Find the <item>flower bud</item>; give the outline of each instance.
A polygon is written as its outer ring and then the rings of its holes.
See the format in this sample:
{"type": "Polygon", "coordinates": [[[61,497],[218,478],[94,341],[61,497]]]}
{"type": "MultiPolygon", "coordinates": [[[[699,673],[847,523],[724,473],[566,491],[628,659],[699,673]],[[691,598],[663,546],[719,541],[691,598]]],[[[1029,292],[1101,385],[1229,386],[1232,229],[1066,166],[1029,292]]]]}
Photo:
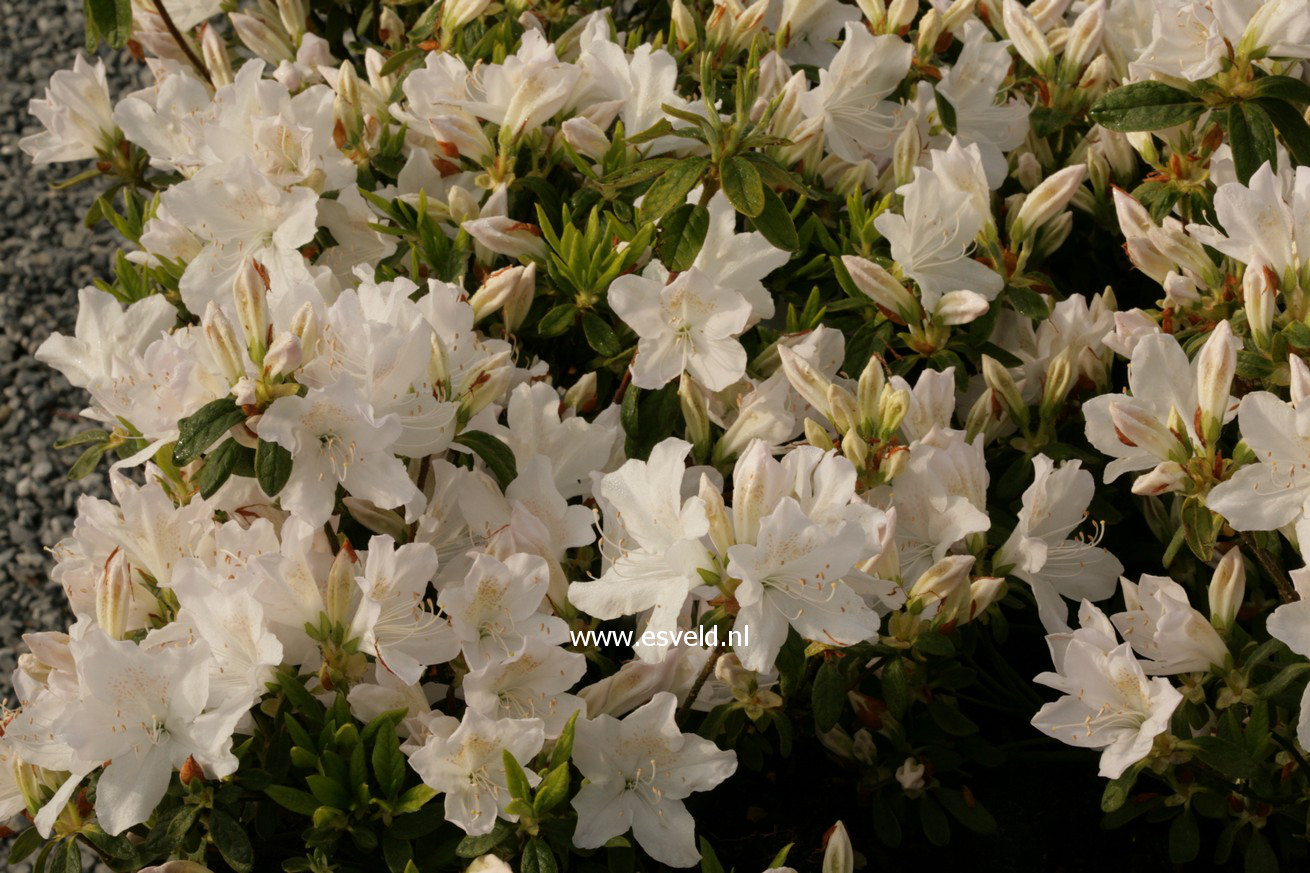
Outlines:
{"type": "MultiPolygon", "coordinates": [[[[1012,239],[1023,239],[1034,233],[1063,210],[1086,178],[1087,168],[1085,164],[1078,164],[1063,169],[1052,175],[1039,184],[1024,201],[1015,219],[1011,233],[1012,239]]],[[[1015,1],[1009,0],[1006,9],[1015,1]]]]}
{"type": "Polygon", "coordinates": [[[1133,483],[1131,491],[1140,496],[1159,496],[1166,493],[1183,492],[1190,477],[1182,465],[1174,461],[1164,461],[1148,472],[1138,477],[1133,483]]]}
{"type": "Polygon", "coordinates": [[[1013,420],[1022,427],[1026,428],[1030,419],[1028,407],[1010,371],[999,362],[990,356],[984,355],[982,359],[982,369],[985,382],[994,392],[996,397],[1013,420]]]}
{"type": "Polygon", "coordinates": [[[535,263],[529,267],[513,266],[500,269],[489,275],[481,287],[470,297],[469,302],[473,310],[475,323],[498,311],[515,292],[524,273],[531,269],[533,286],[535,283],[535,263]]]}
{"type": "Polygon", "coordinates": [[[202,33],[200,41],[201,55],[215,88],[219,88],[232,83],[234,76],[225,42],[217,28],[206,23],[202,28],[202,33]]]}
{"type": "Polygon", "coordinates": [[[708,534],[711,542],[720,558],[726,556],[728,550],[735,542],[731,518],[728,514],[721,491],[706,474],[702,474],[699,487],[699,496],[704,504],[709,526],[708,534]]]}
{"type": "Polygon", "coordinates": [[[1206,445],[1213,445],[1218,438],[1229,404],[1231,384],[1236,371],[1236,339],[1227,320],[1220,322],[1214,327],[1197,357],[1197,401],[1201,416],[1203,435],[1206,445]]]}
{"type": "Polygon", "coordinates": [[[1004,410],[995,391],[989,387],[979,397],[971,407],[965,421],[966,441],[972,443],[977,436],[982,435],[985,443],[989,442],[997,436],[1005,423],[1004,410]]]}
{"type": "MultiPolygon", "coordinates": [[[[1061,213],[1044,225],[1039,232],[1033,250],[1038,258],[1045,258],[1059,249],[1067,239],[1072,231],[1073,221],[1073,214],[1067,211],[1061,213]]],[[[1088,197],[1094,197],[1087,188],[1079,188],[1071,202],[1077,206],[1084,194],[1088,197]]]]}
{"type": "Polygon", "coordinates": [[[325,610],[330,623],[345,626],[351,619],[350,609],[356,588],[355,577],[355,567],[357,556],[349,544],[343,542],[330,568],[326,587],[325,610]]]}
{"type": "Polygon", "coordinates": [[[920,4],[918,0],[893,0],[888,9],[883,30],[884,33],[896,33],[909,26],[918,12],[920,4]]]}
{"type": "Polygon", "coordinates": [[[598,161],[611,147],[610,141],[600,127],[589,119],[578,117],[567,119],[561,126],[561,134],[565,142],[579,154],[598,161]]]}
{"type": "Polygon", "coordinates": [[[451,188],[448,198],[448,209],[453,223],[461,224],[466,221],[476,218],[479,213],[479,205],[473,194],[458,184],[451,188]]]}
{"type": "Polygon", "coordinates": [[[832,439],[822,425],[809,416],[803,420],[803,431],[807,443],[824,451],[828,451],[834,448],[832,439]]]}
{"type": "Polygon", "coordinates": [[[307,302],[293,315],[289,331],[298,339],[302,356],[302,364],[306,363],[316,356],[319,331],[317,315],[312,305],[307,302]]]}
{"type": "Polygon", "coordinates": [[[580,413],[592,409],[597,402],[597,375],[595,371],[589,371],[579,378],[563,395],[563,401],[565,405],[580,413]]]}
{"type": "Polygon", "coordinates": [[[1273,271],[1258,257],[1246,266],[1242,279],[1243,301],[1247,320],[1257,346],[1264,347],[1270,339],[1276,309],[1277,279],[1273,271]]]}
{"type": "Polygon", "coordinates": [[[855,430],[851,430],[841,439],[841,446],[842,454],[850,461],[857,471],[863,470],[868,466],[869,452],[869,444],[855,430]]]}
{"type": "Polygon", "coordinates": [[[125,554],[120,550],[115,550],[97,580],[95,588],[96,598],[95,602],[96,622],[111,639],[122,640],[127,630],[127,624],[133,600],[131,573],[125,554]]]}
{"type": "Polygon", "coordinates": [[[895,770],[895,778],[905,792],[912,796],[916,796],[925,788],[925,781],[926,767],[915,758],[910,756],[895,770]]]}
{"type": "Polygon", "coordinates": [[[247,259],[238,270],[233,285],[236,309],[251,360],[257,365],[261,365],[266,348],[269,319],[267,305],[267,286],[260,266],[252,259],[247,259]]]}
{"type": "Polygon", "coordinates": [[[1045,419],[1054,417],[1055,413],[1064,402],[1074,383],[1076,375],[1073,363],[1074,348],[1071,346],[1064,349],[1052,359],[1048,366],[1043,385],[1041,407],[1042,417],[1045,419]]]}
{"type": "Polygon", "coordinates": [[[239,380],[245,373],[242,357],[242,346],[230,321],[216,302],[211,300],[207,305],[202,321],[202,326],[207,345],[213,358],[230,384],[239,380]]]}
{"type": "Polygon", "coordinates": [[[462,384],[457,388],[460,398],[459,421],[466,422],[492,402],[503,396],[513,376],[512,351],[506,350],[482,359],[465,372],[462,384]]]}
{"type": "Polygon", "coordinates": [[[915,168],[922,152],[922,141],[918,125],[912,122],[907,124],[897,138],[894,148],[893,162],[895,183],[898,187],[912,182],[915,168]]]}
{"type": "Polygon", "coordinates": [[[1222,633],[1232,627],[1245,596],[1245,568],[1240,548],[1234,546],[1222,558],[1215,569],[1208,591],[1211,624],[1222,633]]]}
{"type": "Polygon", "coordinates": [[[1051,49],[1042,30],[1030,12],[1016,0],[1005,0],[1003,7],[1003,22],[1008,36],[1019,55],[1035,70],[1043,72],[1048,68],[1052,54],[1051,49]]]}
{"type": "Polygon", "coordinates": [[[831,420],[832,415],[828,399],[828,390],[834,383],[807,360],[789,347],[780,345],[778,351],[783,371],[790,384],[805,401],[831,420]]]}
{"type": "Polygon", "coordinates": [[[1187,452],[1174,434],[1150,414],[1131,403],[1114,398],[1107,406],[1118,437],[1125,445],[1139,447],[1163,461],[1172,460],[1186,456],[1187,452]]]}
{"type": "Polygon", "coordinates": [[[978,0],[954,0],[943,15],[943,27],[945,31],[954,33],[963,27],[968,20],[972,17],[978,0]]]}
{"type": "MultiPolygon", "coordinates": [[[[900,447],[885,456],[879,468],[884,483],[890,483],[908,465],[910,458],[910,452],[904,447],[900,447]]],[[[892,548],[889,558],[892,563],[898,565],[896,550],[892,548]]]]}
{"type": "Polygon", "coordinates": [[[1002,577],[980,577],[972,582],[970,586],[970,611],[965,621],[972,620],[983,613],[993,604],[1000,600],[1006,592],[1006,580],[1002,577]]]}
{"type": "Polygon", "coordinates": [[[877,429],[879,422],[879,408],[883,389],[886,382],[882,359],[875,355],[871,355],[858,380],[856,397],[860,425],[867,434],[871,434],[877,429]]]}
{"type": "Polygon", "coordinates": [[[880,396],[878,413],[879,425],[878,435],[883,439],[887,439],[898,430],[909,409],[911,394],[907,389],[894,389],[888,385],[883,388],[880,396]]]}
{"type": "Polygon", "coordinates": [[[856,0],[856,4],[864,15],[869,25],[873,25],[876,28],[879,23],[883,21],[887,13],[887,9],[884,0],[856,0]]]}
{"type": "Polygon", "coordinates": [[[1163,285],[1165,293],[1166,306],[1187,309],[1199,303],[1201,299],[1200,295],[1193,280],[1174,271],[1170,271],[1166,276],[1163,285]]]}
{"type": "Polygon", "coordinates": [[[1100,48],[1105,28],[1105,0],[1096,0],[1079,15],[1072,26],[1066,41],[1062,62],[1065,68],[1070,74],[1076,75],[1088,64],[1100,48]]]}
{"type": "Polygon", "coordinates": [[[491,252],[513,258],[528,259],[544,259],[548,248],[542,238],[540,229],[535,225],[517,221],[504,216],[490,216],[463,222],[462,227],[475,240],[491,252]]]}
{"type": "Polygon", "coordinates": [[[458,115],[442,115],[431,118],[429,123],[435,139],[441,147],[442,152],[449,157],[463,156],[480,165],[494,153],[493,147],[477,119],[462,113],[458,115]]]}
{"type": "Polygon", "coordinates": [[[969,589],[969,572],[975,561],[973,555],[950,555],[935,563],[916,580],[908,592],[908,601],[917,602],[925,609],[949,600],[961,590],[967,593],[969,589]]]}
{"type": "Polygon", "coordinates": [[[838,821],[828,835],[821,867],[821,873],[854,873],[854,851],[848,834],[842,822],[838,821]]]}
{"type": "Polygon", "coordinates": [[[1310,396],[1310,369],[1299,355],[1289,355],[1290,381],[1290,398],[1293,406],[1298,408],[1305,399],[1310,396]]]}
{"type": "Polygon", "coordinates": [[[1015,176],[1026,192],[1033,190],[1044,178],[1044,170],[1039,159],[1031,152],[1023,152],[1017,157],[1015,176]]]}
{"type": "Polygon", "coordinates": [[[697,457],[703,457],[709,448],[711,433],[708,411],[708,401],[703,391],[685,371],[679,380],[678,397],[685,425],[686,439],[693,444],[697,457]]]}
{"type": "Polygon", "coordinates": [[[449,359],[444,343],[436,332],[432,333],[431,350],[427,374],[429,383],[439,389],[444,399],[451,399],[454,393],[454,387],[450,383],[451,375],[449,367],[449,359]]]}
{"type": "Polygon", "coordinates": [[[674,0],[671,12],[671,21],[679,50],[695,45],[697,40],[697,32],[695,18],[682,0],[674,0]]]}
{"type": "Polygon", "coordinates": [[[277,8],[280,20],[287,33],[291,38],[292,44],[298,44],[305,31],[307,15],[303,0],[277,0],[277,8]]]}
{"type": "Polygon", "coordinates": [[[262,18],[251,14],[233,12],[229,16],[238,37],[248,49],[271,66],[275,67],[284,61],[295,62],[295,52],[286,35],[281,34],[262,18]]]}
{"type": "Polygon", "coordinates": [[[844,434],[855,426],[859,419],[859,414],[855,399],[847,390],[835,384],[830,384],[827,391],[827,401],[830,419],[839,434],[844,434]]]}
{"type": "Polygon", "coordinates": [[[466,869],[465,873],[513,873],[511,866],[498,856],[489,854],[476,857],[466,869]]]}
{"type": "Polygon", "coordinates": [[[379,20],[378,28],[380,37],[388,47],[394,50],[400,49],[404,44],[406,33],[405,23],[390,5],[383,7],[379,20]]]}
{"type": "Polygon", "coordinates": [[[943,21],[941,13],[935,8],[930,8],[928,12],[920,19],[915,46],[919,56],[931,56],[943,30],[943,21]]]}
{"type": "Polygon", "coordinates": [[[264,359],[264,370],[271,377],[278,377],[291,373],[301,366],[303,359],[302,351],[299,339],[293,333],[281,333],[271,345],[264,359]]]}
{"type": "Polygon", "coordinates": [[[971,323],[987,313],[990,307],[990,300],[975,292],[967,290],[959,290],[946,293],[939,300],[933,312],[933,320],[944,326],[953,326],[971,323]]]}
{"type": "Polygon", "coordinates": [[[448,0],[443,7],[441,26],[442,30],[448,35],[453,33],[482,14],[489,7],[490,0],[448,0]]]}
{"type": "Polygon", "coordinates": [[[904,321],[917,320],[917,314],[920,310],[919,303],[900,282],[895,279],[889,272],[873,261],[854,255],[844,255],[841,260],[856,287],[883,309],[898,316],[904,321]]]}

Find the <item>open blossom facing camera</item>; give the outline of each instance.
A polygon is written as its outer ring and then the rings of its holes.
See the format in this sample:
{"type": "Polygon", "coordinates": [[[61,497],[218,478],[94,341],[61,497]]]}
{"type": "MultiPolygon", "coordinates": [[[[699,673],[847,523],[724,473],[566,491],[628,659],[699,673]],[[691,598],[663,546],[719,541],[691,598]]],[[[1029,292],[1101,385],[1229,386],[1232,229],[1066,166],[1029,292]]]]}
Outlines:
{"type": "MultiPolygon", "coordinates": [[[[908,0],[522,4],[345,0],[98,0],[87,5],[89,51],[129,49],[55,72],[19,145],[36,162],[68,173],[53,188],[94,187],[86,220],[123,238],[109,269],[76,294],[76,328],[36,339],[36,357],[84,392],[84,426],[63,441],[72,480],[109,473],[107,495],[85,494],[31,583],[66,596],[70,625],[25,630],[0,723],[0,828],[18,828],[12,860],[64,871],[95,862],[115,871],[688,869],[851,871],[898,848],[1006,827],[987,807],[1028,812],[1002,777],[1066,744],[1100,754],[1104,811],[1164,847],[1181,867],[1219,836],[1219,860],[1257,870],[1304,867],[1310,806],[1310,418],[1310,152],[1305,126],[1310,9],[1303,0],[908,0]]],[[[1081,842],[1062,831],[1030,847],[1060,867],[1081,842]]],[[[54,487],[35,466],[18,492],[54,487]]]]}

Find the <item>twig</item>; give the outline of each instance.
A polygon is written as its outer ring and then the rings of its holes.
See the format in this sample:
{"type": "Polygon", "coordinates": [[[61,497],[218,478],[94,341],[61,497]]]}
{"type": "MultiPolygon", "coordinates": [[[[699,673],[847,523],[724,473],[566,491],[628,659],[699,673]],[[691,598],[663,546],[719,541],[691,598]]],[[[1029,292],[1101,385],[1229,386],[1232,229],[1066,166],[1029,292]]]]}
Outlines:
{"type": "Polygon", "coordinates": [[[710,654],[691,688],[687,697],[676,713],[675,719],[680,723],[696,700],[700,692],[715,668],[718,659],[727,650],[727,642],[725,641],[717,644],[710,654]]]}
{"type": "Polygon", "coordinates": [[[213,80],[209,70],[202,59],[198,56],[177,27],[161,0],[153,0],[153,4],[170,34],[179,47],[193,66],[203,77],[209,85],[213,86],[213,80]]]}
{"type": "Polygon", "coordinates": [[[1243,542],[1256,558],[1275,584],[1281,599],[1285,603],[1292,603],[1300,599],[1293,585],[1281,567],[1268,552],[1259,546],[1250,532],[1243,531],[1239,533],[1243,542]]]}

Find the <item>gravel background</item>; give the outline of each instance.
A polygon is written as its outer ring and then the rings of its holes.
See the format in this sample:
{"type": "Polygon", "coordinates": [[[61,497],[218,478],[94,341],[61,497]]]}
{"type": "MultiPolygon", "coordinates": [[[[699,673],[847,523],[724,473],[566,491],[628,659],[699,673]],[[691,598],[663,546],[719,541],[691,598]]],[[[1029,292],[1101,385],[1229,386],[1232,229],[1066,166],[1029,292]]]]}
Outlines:
{"type": "MultiPolygon", "coordinates": [[[[70,531],[77,496],[86,492],[105,493],[105,467],[76,483],[64,477],[78,450],[54,451],[52,443],[91,425],[77,417],[86,395],[32,357],[41,342],[54,331],[72,334],[76,318],[76,292],[96,275],[106,275],[115,244],[107,224],[91,232],[80,221],[100,188],[93,182],[70,191],[51,191],[48,185],[86,169],[80,162],[36,167],[17,145],[19,137],[40,127],[26,109],[29,99],[44,96],[45,84],[53,72],[70,66],[83,43],[82,0],[0,0],[0,170],[0,407],[0,512],[0,696],[9,694],[9,680],[24,632],[66,626],[62,593],[48,580],[49,548],[70,531]]],[[[140,68],[128,57],[124,65],[108,56],[112,94],[126,86],[124,71],[136,77],[140,68]]]]}
{"type": "MultiPolygon", "coordinates": [[[[107,276],[116,241],[107,225],[89,231],[80,222],[100,188],[94,183],[68,191],[51,191],[49,185],[86,168],[74,163],[35,167],[18,146],[18,139],[40,127],[26,109],[30,99],[44,96],[45,83],[55,71],[72,66],[75,53],[83,47],[83,0],[0,0],[0,288],[0,445],[4,450],[0,466],[0,697],[6,697],[24,632],[66,627],[68,618],[61,591],[49,581],[50,547],[71,531],[77,496],[87,492],[107,495],[106,466],[78,482],[69,482],[65,475],[78,450],[54,451],[53,442],[91,426],[77,415],[87,396],[32,357],[41,342],[53,332],[73,333],[76,317],[76,292],[98,275],[107,276]]],[[[129,58],[106,55],[112,95],[138,82],[142,69],[129,58]]],[[[30,869],[25,863],[6,867],[14,873],[30,869]]],[[[0,868],[9,849],[0,841],[0,868]]]]}

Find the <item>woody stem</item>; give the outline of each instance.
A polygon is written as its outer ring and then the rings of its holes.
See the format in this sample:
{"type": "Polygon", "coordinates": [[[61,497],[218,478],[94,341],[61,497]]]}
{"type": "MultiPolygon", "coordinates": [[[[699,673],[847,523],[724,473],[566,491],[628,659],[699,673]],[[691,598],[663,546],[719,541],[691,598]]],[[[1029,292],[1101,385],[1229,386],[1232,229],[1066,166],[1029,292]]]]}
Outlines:
{"type": "Polygon", "coordinates": [[[173,39],[193,66],[203,77],[208,84],[213,85],[213,79],[203,60],[199,57],[175,24],[161,0],[153,0],[153,4],[173,39]]]}
{"type": "Polygon", "coordinates": [[[687,697],[678,710],[676,718],[680,723],[694,703],[704,685],[713,671],[719,658],[728,649],[725,641],[717,644],[710,654],[692,686],[687,697]]]}
{"type": "Polygon", "coordinates": [[[1258,545],[1253,535],[1249,532],[1240,532],[1240,537],[1249,550],[1257,559],[1266,573],[1273,581],[1283,602],[1288,603],[1296,602],[1300,598],[1290,580],[1274,557],[1258,545]]]}

